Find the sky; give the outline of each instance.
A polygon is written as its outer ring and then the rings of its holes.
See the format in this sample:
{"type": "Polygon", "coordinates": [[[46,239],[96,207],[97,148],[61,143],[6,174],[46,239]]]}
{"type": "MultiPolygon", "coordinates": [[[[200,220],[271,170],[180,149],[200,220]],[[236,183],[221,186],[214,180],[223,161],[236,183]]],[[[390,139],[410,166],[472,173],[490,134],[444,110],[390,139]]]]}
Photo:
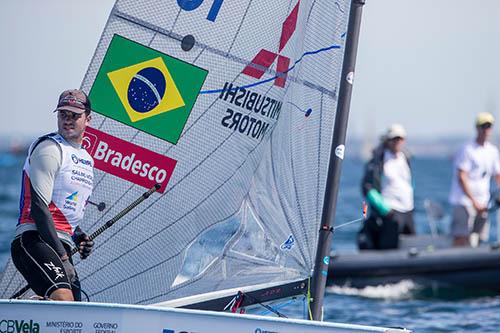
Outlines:
{"type": "MultiPolygon", "coordinates": [[[[367,0],[364,9],[348,131],[350,137],[375,138],[391,123],[398,122],[406,127],[409,138],[438,139],[451,136],[472,137],[474,133],[474,118],[477,112],[488,111],[500,119],[500,19],[500,1],[493,0],[367,0]]],[[[80,86],[115,0],[14,0],[8,0],[0,4],[0,65],[3,78],[0,82],[1,115],[0,136],[19,135],[32,138],[55,129],[56,119],[50,112],[56,105],[58,95],[65,89],[80,86]]],[[[500,136],[500,125],[493,129],[496,137],[500,136]]]]}

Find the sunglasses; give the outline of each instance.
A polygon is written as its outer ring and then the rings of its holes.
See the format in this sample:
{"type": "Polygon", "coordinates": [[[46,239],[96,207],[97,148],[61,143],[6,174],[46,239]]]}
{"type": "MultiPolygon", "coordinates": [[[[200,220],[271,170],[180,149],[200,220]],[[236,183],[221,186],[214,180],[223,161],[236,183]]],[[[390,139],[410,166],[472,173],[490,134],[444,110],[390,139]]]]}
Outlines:
{"type": "Polygon", "coordinates": [[[72,111],[60,110],[62,111],[58,111],[58,114],[61,119],[66,120],[77,120],[81,117],[83,113],[79,114],[79,113],[70,112],[72,111]]]}
{"type": "Polygon", "coordinates": [[[490,123],[485,123],[479,126],[481,129],[488,129],[492,127],[493,125],[490,123]]]}

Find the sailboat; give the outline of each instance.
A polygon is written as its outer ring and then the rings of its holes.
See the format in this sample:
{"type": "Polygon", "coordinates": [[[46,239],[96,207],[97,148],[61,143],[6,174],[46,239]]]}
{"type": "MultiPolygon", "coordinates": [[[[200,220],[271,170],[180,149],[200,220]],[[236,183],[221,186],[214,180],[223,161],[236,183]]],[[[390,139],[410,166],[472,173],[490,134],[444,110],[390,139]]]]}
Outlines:
{"type": "Polygon", "coordinates": [[[409,332],[403,329],[320,322],[332,234],[330,224],[334,217],[345,137],[361,12],[364,0],[297,0],[274,2],[259,0],[230,1],[218,0],[141,1],[119,0],[115,3],[81,87],[89,93],[94,113],[91,126],[87,129],[83,144],[94,158],[95,175],[92,202],[100,204],[87,206],[82,228],[87,231],[102,230],[105,221],[117,222],[96,238],[95,251],[87,261],[75,260],[86,302],[76,303],[32,301],[28,291],[23,300],[6,300],[23,287],[25,282],[10,262],[0,279],[0,311],[5,327],[30,332],[49,331],[72,332],[134,332],[140,330],[165,332],[409,332]],[[304,300],[309,321],[241,314],[248,307],[283,298],[304,300]],[[137,200],[147,188],[148,198],[137,200]]]}

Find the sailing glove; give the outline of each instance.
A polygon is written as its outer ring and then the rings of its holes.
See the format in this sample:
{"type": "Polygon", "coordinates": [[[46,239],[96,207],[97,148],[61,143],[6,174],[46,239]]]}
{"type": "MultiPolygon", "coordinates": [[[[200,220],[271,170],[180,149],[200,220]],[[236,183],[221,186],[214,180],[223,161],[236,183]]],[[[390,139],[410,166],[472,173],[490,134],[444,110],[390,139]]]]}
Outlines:
{"type": "Polygon", "coordinates": [[[89,256],[92,251],[92,250],[94,243],[92,240],[90,240],[89,236],[83,232],[81,232],[74,236],[74,241],[78,249],[81,259],[85,259],[89,256]]]}

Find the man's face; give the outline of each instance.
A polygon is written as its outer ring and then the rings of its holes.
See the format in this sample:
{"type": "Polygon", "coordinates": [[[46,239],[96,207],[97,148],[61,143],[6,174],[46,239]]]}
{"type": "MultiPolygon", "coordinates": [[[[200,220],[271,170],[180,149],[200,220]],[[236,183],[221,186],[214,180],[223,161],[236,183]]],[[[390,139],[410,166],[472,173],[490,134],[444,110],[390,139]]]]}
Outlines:
{"type": "Polygon", "coordinates": [[[387,142],[387,146],[391,152],[392,151],[394,153],[401,152],[405,141],[405,139],[401,137],[394,137],[396,138],[389,139],[387,142]]]}
{"type": "Polygon", "coordinates": [[[478,137],[482,140],[488,140],[491,135],[493,126],[494,125],[490,123],[486,123],[479,126],[477,126],[478,137]]]}
{"type": "Polygon", "coordinates": [[[81,142],[86,127],[89,123],[91,116],[85,113],[79,114],[66,110],[62,110],[58,112],[58,133],[62,136],[68,141],[71,141],[79,143],[81,142]]]}

